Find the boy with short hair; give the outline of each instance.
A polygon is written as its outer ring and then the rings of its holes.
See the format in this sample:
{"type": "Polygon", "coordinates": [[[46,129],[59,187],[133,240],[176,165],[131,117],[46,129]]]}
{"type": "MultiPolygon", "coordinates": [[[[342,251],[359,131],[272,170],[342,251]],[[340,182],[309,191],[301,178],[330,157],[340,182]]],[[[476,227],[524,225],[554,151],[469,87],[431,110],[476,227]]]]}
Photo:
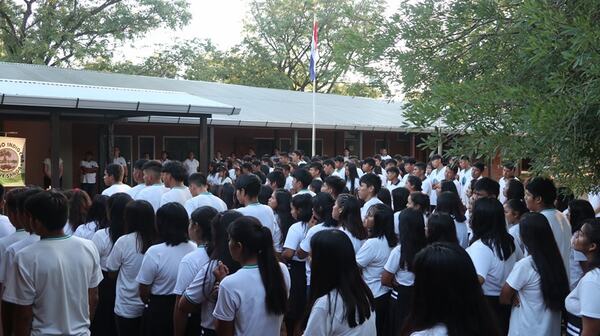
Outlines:
{"type": "Polygon", "coordinates": [[[184,184],[184,180],[186,177],[187,171],[180,161],[169,161],[163,165],[162,172],[162,178],[166,188],[171,188],[161,196],[160,206],[171,202],[175,202],[185,206],[186,201],[192,198],[192,195],[189,190],[184,184]]]}
{"type": "Polygon", "coordinates": [[[222,212],[227,210],[227,206],[224,201],[210,193],[208,190],[207,178],[201,173],[194,173],[189,178],[189,189],[193,197],[185,202],[184,206],[190,217],[194,210],[203,206],[209,206],[213,208],[218,212],[222,212]]]}
{"type": "Polygon", "coordinates": [[[369,173],[363,175],[360,179],[360,185],[358,191],[358,197],[365,202],[361,210],[361,217],[363,221],[365,220],[369,209],[372,205],[383,203],[376,196],[381,188],[381,180],[378,175],[374,174],[367,174],[369,173]]]}
{"type": "Polygon", "coordinates": [[[155,213],[160,206],[160,202],[163,194],[169,190],[162,184],[161,180],[162,164],[157,161],[147,161],[142,168],[143,172],[143,177],[146,187],[139,192],[134,200],[146,200],[153,206],[155,213]]]}
{"type": "Polygon", "coordinates": [[[18,252],[15,259],[15,269],[7,278],[3,299],[16,305],[14,317],[15,335],[88,335],[90,322],[93,317],[98,298],[97,286],[102,279],[98,253],[92,242],[73,236],[66,236],[63,231],[68,215],[68,200],[63,194],[53,191],[44,191],[30,197],[25,206],[31,217],[32,228],[42,239],[18,252]]]}
{"type": "Polygon", "coordinates": [[[149,161],[145,159],[140,159],[135,162],[133,166],[133,172],[132,176],[135,183],[137,184],[125,193],[129,194],[134,200],[140,191],[146,187],[143,176],[143,165],[149,161]]]}
{"type": "Polygon", "coordinates": [[[116,193],[123,192],[127,192],[131,187],[126,184],[122,183],[124,176],[124,171],[123,166],[119,164],[114,163],[107,166],[105,170],[104,177],[104,183],[109,187],[104,190],[101,194],[109,197],[116,193]]]}

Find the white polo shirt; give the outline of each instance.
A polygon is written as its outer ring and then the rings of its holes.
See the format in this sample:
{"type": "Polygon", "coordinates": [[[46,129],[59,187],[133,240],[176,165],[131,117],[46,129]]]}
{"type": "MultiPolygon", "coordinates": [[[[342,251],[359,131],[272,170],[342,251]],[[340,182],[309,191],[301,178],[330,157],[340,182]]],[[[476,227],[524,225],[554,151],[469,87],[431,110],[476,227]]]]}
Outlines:
{"type": "Polygon", "coordinates": [[[173,294],[182,295],[182,294],[194,279],[198,273],[209,261],[209,257],[206,251],[206,245],[199,245],[195,251],[189,253],[183,257],[179,265],[177,280],[173,294]]]}
{"type": "Polygon", "coordinates": [[[505,260],[501,260],[496,254],[496,252],[484,244],[481,240],[477,240],[466,249],[474,264],[477,275],[481,277],[485,280],[482,286],[484,295],[489,296],[499,296],[503,285],[514,266],[517,260],[517,251],[513,252],[511,256],[505,260]]]}
{"type": "Polygon", "coordinates": [[[199,165],[199,161],[195,159],[195,158],[191,160],[189,158],[185,160],[184,159],[183,165],[187,172],[188,176],[192,174],[197,172],[198,170],[199,165]]]}
{"type": "Polygon", "coordinates": [[[218,212],[223,212],[227,210],[227,206],[225,202],[216,196],[209,192],[204,192],[186,201],[185,206],[184,204],[189,217],[197,209],[203,206],[209,206],[213,208],[218,212]]]}
{"type": "Polygon", "coordinates": [[[381,284],[381,276],[392,249],[388,244],[387,240],[384,236],[379,238],[370,238],[366,240],[356,255],[356,262],[362,269],[362,275],[365,282],[369,287],[375,298],[377,298],[387,293],[390,289],[381,284]]]}
{"type": "Polygon", "coordinates": [[[401,245],[397,245],[397,246],[393,248],[384,266],[384,270],[394,275],[395,279],[397,283],[403,286],[414,286],[414,273],[405,269],[400,267],[401,251],[401,245]]]}
{"type": "Polygon", "coordinates": [[[149,202],[152,206],[155,212],[156,213],[159,208],[161,203],[162,195],[170,190],[162,184],[153,184],[155,185],[148,186],[140,191],[137,195],[135,199],[138,200],[145,200],[149,202]]]}
{"type": "Polygon", "coordinates": [[[365,202],[363,206],[360,210],[361,214],[361,219],[364,221],[366,218],[370,207],[376,204],[380,204],[383,202],[376,197],[374,197],[369,200],[370,201],[365,202]]]}
{"type": "MultiPolygon", "coordinates": [[[[96,179],[97,173],[85,173],[81,175],[81,183],[91,184],[95,184],[96,183],[96,179]]],[[[95,161],[87,161],[83,160],[80,164],[80,167],[87,168],[97,168],[99,167],[97,162],[95,161]]]]}
{"type": "Polygon", "coordinates": [[[114,194],[122,192],[125,193],[132,188],[129,185],[121,183],[118,184],[114,184],[107,188],[102,191],[102,195],[108,196],[109,197],[113,195],[114,194]]]}
{"type": "Polygon", "coordinates": [[[192,196],[187,186],[178,186],[172,188],[161,196],[160,206],[164,205],[171,202],[175,202],[185,206],[186,201],[192,198],[192,196]]]}
{"type": "Polygon", "coordinates": [[[12,234],[16,231],[15,227],[12,225],[8,217],[3,215],[0,215],[0,238],[2,238],[8,236],[12,234]]]}
{"type": "Polygon", "coordinates": [[[197,248],[193,242],[188,241],[175,246],[169,246],[163,243],[150,247],[144,256],[140,270],[136,278],[137,283],[147,285],[151,285],[151,293],[154,295],[172,295],[176,284],[179,265],[183,257],[197,248]]]}

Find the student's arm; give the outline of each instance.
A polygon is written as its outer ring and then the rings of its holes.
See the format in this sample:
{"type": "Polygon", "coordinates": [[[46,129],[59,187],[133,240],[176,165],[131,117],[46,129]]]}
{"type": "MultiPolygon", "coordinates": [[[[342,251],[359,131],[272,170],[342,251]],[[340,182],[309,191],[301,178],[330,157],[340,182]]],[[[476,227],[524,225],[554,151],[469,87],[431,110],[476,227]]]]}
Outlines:
{"type": "Polygon", "coordinates": [[[90,321],[92,321],[95,315],[96,308],[99,300],[98,287],[93,287],[95,288],[89,288],[88,291],[89,311],[89,315],[90,321]]]}
{"type": "Polygon", "coordinates": [[[596,336],[600,334],[600,319],[585,317],[587,316],[583,316],[582,319],[582,331],[581,336],[596,336]]]}
{"type": "Polygon", "coordinates": [[[285,247],[281,255],[282,259],[286,262],[289,262],[295,254],[296,250],[290,249],[285,247]]]}
{"type": "Polygon", "coordinates": [[[199,311],[199,306],[189,301],[186,297],[182,295],[177,301],[176,310],[179,310],[184,313],[193,313],[199,311]]]}
{"type": "Polygon", "coordinates": [[[216,322],[216,334],[220,336],[233,336],[234,334],[234,321],[225,321],[217,319],[216,322]]]}
{"type": "Polygon", "coordinates": [[[517,293],[511,286],[506,283],[505,283],[501,291],[500,297],[499,298],[499,302],[502,304],[507,305],[511,305],[513,302],[513,298],[517,297],[516,293],[517,293]]]}
{"type": "Polygon", "coordinates": [[[14,336],[29,336],[31,333],[31,327],[33,316],[32,305],[14,305],[14,310],[15,314],[13,315],[14,321],[14,336]]]}
{"type": "Polygon", "coordinates": [[[298,248],[296,251],[296,255],[301,259],[306,259],[304,258],[308,257],[309,253],[305,251],[301,248],[298,248]]]}
{"type": "Polygon", "coordinates": [[[141,300],[146,304],[148,305],[151,292],[150,293],[151,287],[151,285],[149,285],[139,284],[139,291],[141,300]]]}
{"type": "Polygon", "coordinates": [[[184,296],[177,295],[176,297],[175,306],[173,312],[173,324],[174,328],[173,335],[176,336],[184,336],[186,331],[187,321],[187,312],[184,311],[178,308],[180,307],[179,301],[184,300],[182,301],[187,301],[184,296]]]}
{"type": "Polygon", "coordinates": [[[394,274],[391,273],[385,270],[382,272],[381,281],[382,285],[392,288],[397,286],[397,284],[395,281],[394,274]]]}

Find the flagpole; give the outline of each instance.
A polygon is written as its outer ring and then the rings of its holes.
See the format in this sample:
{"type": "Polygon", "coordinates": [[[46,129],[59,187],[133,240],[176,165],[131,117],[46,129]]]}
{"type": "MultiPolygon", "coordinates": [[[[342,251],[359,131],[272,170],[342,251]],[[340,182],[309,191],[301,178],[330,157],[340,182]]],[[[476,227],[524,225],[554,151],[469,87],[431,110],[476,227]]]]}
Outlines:
{"type": "MultiPolygon", "coordinates": [[[[312,156],[314,157],[316,154],[316,104],[315,100],[316,96],[316,76],[317,78],[316,71],[316,61],[315,59],[314,70],[315,74],[313,78],[313,82],[312,107],[312,156]]],[[[313,36],[315,33],[314,31],[316,26],[316,6],[313,11],[313,36]]]]}

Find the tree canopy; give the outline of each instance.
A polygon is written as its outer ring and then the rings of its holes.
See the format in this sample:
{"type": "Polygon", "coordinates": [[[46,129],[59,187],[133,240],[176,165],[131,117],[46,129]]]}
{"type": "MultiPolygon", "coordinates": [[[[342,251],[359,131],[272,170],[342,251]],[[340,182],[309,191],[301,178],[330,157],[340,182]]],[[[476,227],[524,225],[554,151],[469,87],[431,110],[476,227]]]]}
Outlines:
{"type": "MultiPolygon", "coordinates": [[[[394,20],[399,34],[398,46],[388,54],[396,64],[397,78],[403,85],[407,100],[406,117],[418,126],[430,126],[437,121],[445,125],[443,131],[452,135],[450,155],[467,154],[493,157],[498,153],[505,160],[531,159],[532,173],[553,176],[562,184],[582,192],[600,184],[600,142],[596,139],[600,131],[600,53],[600,31],[598,25],[600,14],[600,3],[592,0],[565,1],[506,0],[490,1],[442,0],[425,0],[418,3],[403,3],[394,20]]],[[[435,136],[430,139],[432,145],[437,143],[435,136]]]]}
{"type": "Polygon", "coordinates": [[[128,40],[145,35],[148,31],[161,27],[177,28],[188,23],[191,17],[186,0],[104,0],[98,1],[82,0],[0,0],[0,60],[12,62],[43,64],[57,66],[96,57],[109,58],[115,42],[128,40]]]}

